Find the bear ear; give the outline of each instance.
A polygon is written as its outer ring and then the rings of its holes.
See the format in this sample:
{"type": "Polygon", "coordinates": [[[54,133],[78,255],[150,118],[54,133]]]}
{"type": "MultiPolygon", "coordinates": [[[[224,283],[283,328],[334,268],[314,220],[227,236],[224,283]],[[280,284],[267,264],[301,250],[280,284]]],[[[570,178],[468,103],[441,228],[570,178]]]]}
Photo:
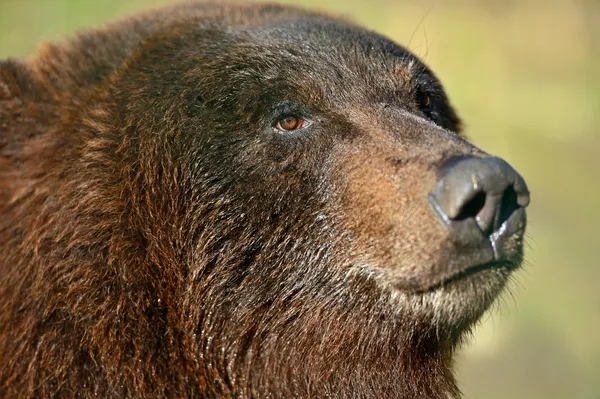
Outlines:
{"type": "Polygon", "coordinates": [[[22,63],[16,60],[0,60],[0,101],[4,101],[16,98],[20,98],[27,91],[30,84],[31,84],[28,71],[22,63]]]}
{"type": "MultiPolygon", "coordinates": [[[[10,142],[14,143],[24,137],[40,130],[40,126],[37,122],[39,117],[37,114],[43,104],[39,103],[32,76],[26,64],[17,60],[0,60],[0,161],[8,154],[6,150],[14,151],[16,147],[12,145],[6,145],[10,142]]],[[[0,162],[0,176],[7,167],[0,162]]],[[[0,180],[0,191],[2,191],[1,182],[0,180]]]]}
{"type": "Polygon", "coordinates": [[[31,100],[37,99],[42,96],[41,90],[44,90],[39,84],[35,84],[31,71],[27,64],[19,60],[11,59],[6,60],[0,60],[0,102],[12,100],[24,100],[27,98],[31,100]]]}

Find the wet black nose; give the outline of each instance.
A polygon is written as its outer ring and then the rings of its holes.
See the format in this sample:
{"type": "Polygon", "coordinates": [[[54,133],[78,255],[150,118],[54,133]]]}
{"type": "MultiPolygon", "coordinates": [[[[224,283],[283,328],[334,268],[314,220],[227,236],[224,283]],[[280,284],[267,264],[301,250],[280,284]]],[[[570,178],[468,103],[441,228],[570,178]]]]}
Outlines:
{"type": "MultiPolygon", "coordinates": [[[[442,169],[441,176],[430,198],[435,205],[437,212],[444,221],[449,224],[454,221],[474,219],[476,223],[465,223],[471,229],[478,229],[487,237],[501,229],[503,225],[516,211],[527,206],[530,200],[528,188],[523,178],[506,162],[501,159],[493,157],[485,158],[470,157],[448,162],[442,169]]],[[[462,234],[468,233],[461,228],[462,234]]],[[[468,235],[475,233],[471,231],[468,235]]]]}

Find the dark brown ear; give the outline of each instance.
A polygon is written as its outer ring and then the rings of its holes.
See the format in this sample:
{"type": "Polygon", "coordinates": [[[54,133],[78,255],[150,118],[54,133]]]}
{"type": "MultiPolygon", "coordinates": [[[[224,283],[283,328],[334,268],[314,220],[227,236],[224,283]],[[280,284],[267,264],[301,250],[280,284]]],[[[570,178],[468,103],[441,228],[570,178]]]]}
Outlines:
{"type": "MultiPolygon", "coordinates": [[[[24,94],[28,91],[29,81],[28,74],[24,65],[18,61],[14,60],[0,60],[0,102],[8,101],[20,98],[24,94]]],[[[7,104],[2,104],[1,108],[7,104]]]]}
{"type": "Polygon", "coordinates": [[[28,74],[24,65],[18,61],[14,60],[0,60],[0,156],[5,152],[9,142],[12,140],[15,131],[18,130],[17,126],[22,118],[25,107],[25,98],[29,89],[28,74]]]}
{"type": "Polygon", "coordinates": [[[27,65],[23,62],[16,60],[0,60],[0,175],[7,170],[2,170],[2,163],[15,156],[26,140],[33,138],[44,132],[48,126],[52,125],[51,115],[52,107],[45,101],[46,97],[42,92],[40,85],[36,83],[27,65]]]}
{"type": "Polygon", "coordinates": [[[9,178],[14,172],[15,137],[16,125],[15,121],[21,113],[23,107],[23,103],[21,99],[22,86],[23,84],[20,69],[22,67],[19,62],[8,60],[0,60],[0,211],[8,201],[12,192],[15,190],[14,178],[9,178]]]}
{"type": "Polygon", "coordinates": [[[53,106],[48,104],[40,84],[37,83],[27,64],[18,60],[0,60],[0,215],[3,205],[7,204],[16,192],[23,189],[27,182],[24,171],[24,162],[30,154],[30,150],[37,147],[27,145],[30,141],[35,140],[47,130],[49,126],[54,126],[53,111],[53,106]]]}
{"type": "Polygon", "coordinates": [[[0,63],[0,157],[4,154],[9,146],[8,143],[14,129],[14,120],[20,113],[23,106],[23,102],[21,98],[25,83],[21,72],[22,66],[18,61],[8,60],[1,60],[0,63]]]}

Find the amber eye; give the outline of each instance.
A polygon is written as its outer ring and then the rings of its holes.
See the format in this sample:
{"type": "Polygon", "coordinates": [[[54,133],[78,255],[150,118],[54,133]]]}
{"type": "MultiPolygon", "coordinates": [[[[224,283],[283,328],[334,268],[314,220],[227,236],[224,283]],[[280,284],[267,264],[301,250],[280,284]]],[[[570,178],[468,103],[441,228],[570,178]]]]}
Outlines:
{"type": "Polygon", "coordinates": [[[292,131],[297,130],[307,125],[307,121],[294,116],[287,116],[277,122],[276,127],[278,130],[285,131],[292,131]]]}

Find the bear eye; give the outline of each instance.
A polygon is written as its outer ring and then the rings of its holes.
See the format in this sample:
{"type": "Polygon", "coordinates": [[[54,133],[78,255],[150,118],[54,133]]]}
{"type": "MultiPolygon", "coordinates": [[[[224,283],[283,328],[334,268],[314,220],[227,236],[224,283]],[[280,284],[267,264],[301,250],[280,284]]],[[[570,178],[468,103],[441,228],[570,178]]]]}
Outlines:
{"type": "Polygon", "coordinates": [[[306,120],[299,118],[295,116],[288,116],[279,120],[276,125],[276,129],[287,132],[297,130],[307,126],[309,124],[306,120]]]}
{"type": "Polygon", "coordinates": [[[417,103],[418,108],[427,116],[431,116],[432,108],[432,103],[431,96],[427,93],[420,89],[417,89],[415,94],[415,98],[417,103]]]}

